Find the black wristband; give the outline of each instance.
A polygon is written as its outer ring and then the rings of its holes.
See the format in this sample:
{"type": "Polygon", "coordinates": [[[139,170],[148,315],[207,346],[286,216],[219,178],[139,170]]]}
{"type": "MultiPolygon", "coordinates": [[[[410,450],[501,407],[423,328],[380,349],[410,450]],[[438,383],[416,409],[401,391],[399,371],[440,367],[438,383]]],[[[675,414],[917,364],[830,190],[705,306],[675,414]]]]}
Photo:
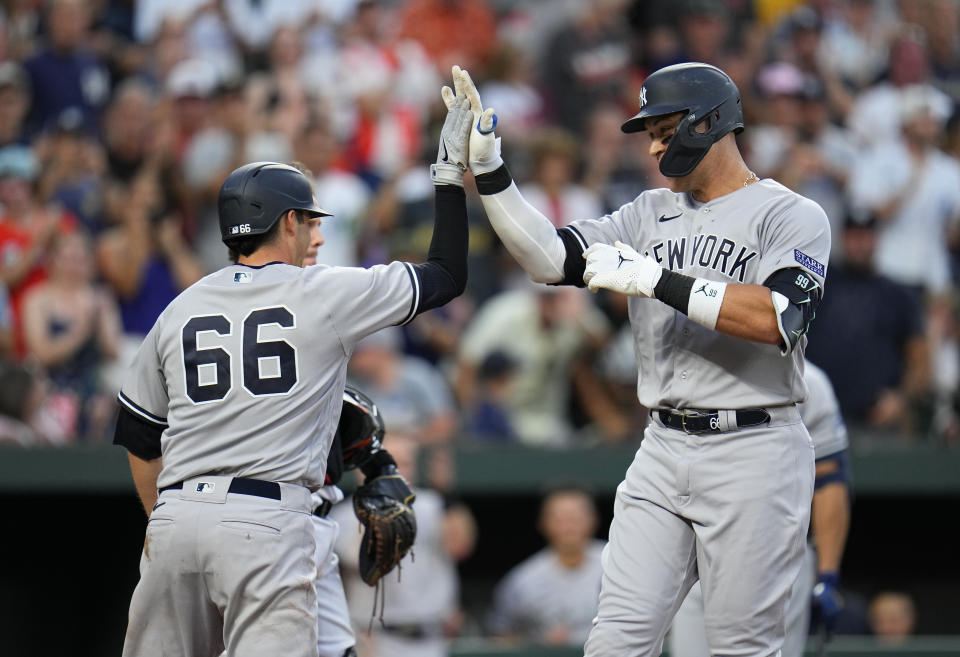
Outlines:
{"type": "Polygon", "coordinates": [[[381,449],[373,454],[371,458],[361,465],[360,469],[363,473],[366,479],[371,479],[384,474],[390,474],[396,471],[396,464],[394,459],[388,451],[381,449]],[[384,472],[391,468],[393,472],[384,472]]]}
{"type": "Polygon", "coordinates": [[[490,195],[498,193],[508,188],[512,182],[512,178],[505,164],[493,171],[475,176],[475,179],[478,192],[482,195],[490,195]]]}
{"type": "Polygon", "coordinates": [[[679,311],[684,314],[688,314],[689,298],[695,279],[664,268],[654,291],[655,298],[679,311]]]}

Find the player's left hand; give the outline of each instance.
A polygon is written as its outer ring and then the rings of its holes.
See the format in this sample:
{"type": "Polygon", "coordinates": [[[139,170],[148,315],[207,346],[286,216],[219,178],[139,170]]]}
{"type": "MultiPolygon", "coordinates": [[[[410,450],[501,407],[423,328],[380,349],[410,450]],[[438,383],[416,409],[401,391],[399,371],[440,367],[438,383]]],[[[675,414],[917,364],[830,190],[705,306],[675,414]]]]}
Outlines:
{"type": "Polygon", "coordinates": [[[843,600],[838,588],[839,578],[837,572],[824,572],[819,574],[817,581],[812,591],[812,602],[815,610],[819,611],[819,617],[828,635],[833,634],[840,612],[843,607],[843,600]]]}
{"type": "Polygon", "coordinates": [[[355,493],[353,499],[355,514],[365,529],[359,552],[359,573],[364,582],[372,586],[395,567],[411,548],[416,538],[417,524],[412,507],[415,497],[404,478],[398,473],[395,466],[386,466],[377,477],[368,480],[355,493]]]}
{"type": "Polygon", "coordinates": [[[653,297],[655,287],[661,276],[662,269],[656,261],[648,256],[641,255],[628,245],[618,241],[612,246],[602,243],[594,243],[582,255],[587,261],[583,278],[591,291],[596,292],[602,288],[629,295],[653,297]]]}
{"type": "Polygon", "coordinates": [[[465,94],[463,88],[463,79],[459,66],[454,66],[452,70],[454,82],[454,91],[447,86],[442,87],[441,95],[448,110],[441,132],[436,163],[431,166],[431,178],[435,184],[448,184],[462,186],[463,173],[466,171],[468,159],[468,148],[473,120],[470,100],[465,94]]]}

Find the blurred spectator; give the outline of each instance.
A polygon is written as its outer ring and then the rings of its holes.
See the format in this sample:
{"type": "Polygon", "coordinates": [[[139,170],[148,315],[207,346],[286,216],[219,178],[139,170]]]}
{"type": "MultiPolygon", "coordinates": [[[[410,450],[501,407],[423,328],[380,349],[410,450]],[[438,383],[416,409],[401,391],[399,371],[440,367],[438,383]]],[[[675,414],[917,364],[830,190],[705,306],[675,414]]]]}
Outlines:
{"type": "Polygon", "coordinates": [[[595,616],[602,577],[601,558],[604,542],[593,538],[597,528],[597,515],[594,501],[587,491],[576,488],[559,488],[547,494],[542,503],[538,527],[547,542],[547,546],[511,569],[497,587],[488,623],[491,633],[508,639],[550,645],[581,646],[585,642],[595,616]]]}
{"type": "Polygon", "coordinates": [[[76,219],[55,205],[43,205],[36,196],[36,180],[38,173],[38,164],[31,150],[22,146],[8,146],[0,150],[0,283],[4,284],[10,293],[13,310],[16,354],[24,354],[24,346],[21,324],[22,304],[28,289],[46,279],[51,244],[57,234],[73,230],[76,219]]]}
{"type": "Polygon", "coordinates": [[[880,224],[876,261],[878,272],[933,295],[945,294],[951,282],[947,238],[960,217],[960,164],[936,148],[952,106],[942,98],[942,94],[927,86],[912,86],[902,90],[898,107],[902,128],[901,137],[882,143],[864,154],[852,171],[849,193],[854,208],[876,215],[880,224]]]}
{"type": "MultiPolygon", "coordinates": [[[[832,234],[839,237],[842,233],[847,204],[846,185],[858,159],[858,153],[849,131],[831,121],[825,85],[815,77],[807,76],[800,92],[800,108],[797,139],[783,159],[774,177],[784,185],[817,202],[824,210],[831,224],[832,234]]],[[[836,238],[831,241],[831,260],[837,261],[842,253],[842,239],[836,238]]]]}
{"type": "Polygon", "coordinates": [[[103,225],[103,176],[105,172],[105,162],[103,150],[98,143],[91,139],[84,129],[81,114],[76,108],[69,108],[62,112],[52,130],[38,140],[36,146],[38,157],[43,164],[37,192],[41,199],[58,203],[75,216],[90,234],[97,234],[103,225]]]}
{"type": "Polygon", "coordinates": [[[107,435],[107,424],[114,407],[112,390],[106,390],[100,378],[100,367],[118,356],[121,327],[115,302],[107,293],[93,285],[93,261],[89,239],[81,232],[75,231],[55,238],[52,248],[49,279],[33,287],[24,300],[23,323],[28,354],[45,369],[52,388],[51,393],[61,399],[62,406],[74,408],[72,421],[65,422],[71,435],[90,440],[98,440],[107,435]]]}
{"type": "Polygon", "coordinates": [[[20,65],[13,61],[2,61],[0,65],[0,148],[13,144],[25,144],[27,140],[24,131],[24,123],[30,103],[29,81],[20,65]]]}
{"type": "Polygon", "coordinates": [[[133,28],[137,41],[149,44],[162,37],[167,30],[182,31],[183,46],[179,53],[181,58],[191,58],[207,62],[218,76],[227,76],[239,73],[242,63],[235,40],[224,14],[222,2],[211,2],[207,0],[136,0],[133,28]]]}
{"type": "Polygon", "coordinates": [[[329,103],[334,113],[331,117],[336,128],[349,129],[350,121],[344,123],[342,116],[352,120],[356,98],[379,84],[377,80],[386,80],[388,99],[415,113],[417,119],[421,124],[428,119],[431,112],[438,110],[438,91],[450,69],[441,69],[442,79],[421,42],[396,32],[394,9],[382,0],[365,0],[357,4],[355,15],[343,29],[340,48],[332,64],[337,70],[333,77],[313,82],[316,70],[317,58],[307,60],[305,73],[308,86],[329,103]]]}
{"type": "Polygon", "coordinates": [[[624,14],[625,0],[590,0],[570,22],[556,31],[550,39],[542,61],[541,81],[547,94],[546,106],[557,123],[568,130],[579,134],[594,107],[602,103],[619,101],[628,78],[630,59],[629,35],[624,14]]]}
{"type": "Polygon", "coordinates": [[[176,295],[201,277],[203,272],[183,238],[179,219],[165,207],[158,173],[152,167],[144,167],[128,186],[116,191],[119,215],[113,217],[114,222],[100,234],[96,250],[98,266],[104,280],[118,297],[124,332],[135,342],[147,334],[158,316],[176,295]]]}
{"type": "Polygon", "coordinates": [[[905,27],[890,46],[887,78],[867,88],[858,96],[846,117],[847,126],[855,136],[860,146],[867,147],[879,145],[900,135],[902,122],[903,91],[920,84],[937,106],[950,106],[950,98],[929,85],[929,65],[927,51],[922,32],[916,25],[905,27]]]}
{"type": "Polygon", "coordinates": [[[873,0],[847,0],[836,4],[837,11],[827,15],[816,57],[821,67],[857,90],[862,89],[874,83],[887,65],[891,34],[893,27],[873,0]]]}
{"type": "Polygon", "coordinates": [[[502,293],[492,298],[478,311],[463,335],[458,359],[456,387],[462,406],[470,408],[476,401],[478,369],[485,356],[499,350],[517,363],[517,374],[508,396],[510,421],[521,441],[530,444],[561,446],[570,442],[572,430],[569,415],[571,373],[575,358],[586,343],[603,341],[608,329],[605,319],[591,304],[591,299],[578,290],[529,283],[523,288],[502,293]]]}
{"type": "Polygon", "coordinates": [[[508,402],[511,385],[516,374],[517,364],[510,356],[500,351],[493,351],[484,357],[477,371],[477,392],[472,407],[465,409],[465,432],[469,437],[492,441],[513,442],[516,438],[516,433],[509,419],[508,402]]]}
{"type": "Polygon", "coordinates": [[[869,620],[873,634],[885,644],[890,645],[903,644],[914,632],[916,621],[916,610],[912,597],[906,593],[889,591],[877,594],[871,600],[869,606],[869,620]]]}
{"type": "Polygon", "coordinates": [[[52,414],[45,381],[28,367],[5,359],[0,358],[0,445],[9,444],[26,447],[48,444],[60,445],[67,442],[68,436],[61,428],[56,417],[52,414]]]}
{"type": "Polygon", "coordinates": [[[108,72],[95,53],[88,49],[90,16],[88,4],[85,0],[51,0],[46,16],[47,42],[43,49],[24,63],[31,82],[31,107],[28,119],[30,132],[35,133],[51,127],[63,110],[73,106],[81,111],[85,128],[95,133],[99,131],[101,110],[108,100],[110,89],[110,80],[108,72]]]}
{"type": "Polygon", "coordinates": [[[291,161],[293,153],[291,142],[283,135],[268,129],[269,113],[257,107],[242,79],[232,78],[221,82],[211,99],[212,121],[197,132],[187,146],[182,159],[184,183],[191,192],[195,222],[194,237],[198,255],[205,271],[213,271],[227,264],[226,252],[221,243],[219,221],[217,211],[217,197],[221,184],[228,174],[243,163],[255,161],[291,161]]]}
{"type": "Polygon", "coordinates": [[[512,144],[526,144],[532,133],[542,121],[545,110],[543,99],[533,77],[532,63],[527,55],[517,46],[502,44],[495,52],[487,69],[488,79],[480,88],[481,96],[487,106],[495,108],[499,117],[498,132],[512,144]]]}
{"type": "Polygon", "coordinates": [[[440,373],[424,360],[404,355],[400,350],[402,337],[399,328],[387,328],[372,334],[359,342],[349,363],[348,376],[378,405],[391,434],[408,437],[422,444],[440,444],[449,441],[457,427],[457,422],[453,400],[448,384],[440,373]]]}
{"type": "Polygon", "coordinates": [[[166,95],[172,105],[171,120],[174,128],[173,141],[173,152],[178,161],[183,158],[191,142],[212,120],[213,96],[218,87],[219,81],[217,73],[208,62],[198,59],[189,59],[180,62],[173,67],[166,79],[165,86],[166,95]]]}
{"type": "Polygon", "coordinates": [[[960,7],[954,0],[929,0],[928,9],[924,14],[923,23],[928,42],[932,78],[935,85],[953,98],[960,98],[960,7]]]}
{"type": "Polygon", "coordinates": [[[574,410],[579,432],[586,438],[612,443],[639,439],[648,419],[647,411],[637,401],[637,372],[635,364],[634,337],[629,322],[628,296],[601,291],[596,298],[598,308],[606,317],[612,328],[606,339],[596,344],[587,344],[577,357],[573,367],[573,382],[576,393],[574,410]]]}
{"type": "Polygon", "coordinates": [[[365,657],[447,657],[449,637],[457,635],[463,622],[463,615],[460,609],[460,583],[456,565],[471,556],[476,543],[476,524],[470,510],[464,504],[447,502],[438,492],[417,485],[417,444],[412,440],[393,435],[389,418],[385,416],[387,431],[384,446],[394,456],[400,473],[410,482],[417,497],[413,507],[417,521],[417,539],[412,553],[400,562],[397,575],[391,573],[382,583],[380,607],[375,606],[375,590],[360,579],[357,570],[359,547],[362,534],[351,504],[347,500],[334,506],[330,516],[341,527],[335,548],[340,560],[349,610],[356,634],[359,654],[365,657]],[[371,607],[380,615],[381,621],[371,622],[371,607]]]}
{"type": "Polygon", "coordinates": [[[724,61],[730,41],[732,27],[729,10],[724,0],[681,0],[676,7],[683,50],[680,61],[699,61],[725,67],[724,61]]]}
{"type": "Polygon", "coordinates": [[[596,195],[575,182],[578,160],[578,143],[572,135],[560,129],[549,129],[541,132],[533,140],[531,147],[533,163],[533,180],[520,186],[521,192],[531,205],[540,211],[557,227],[565,226],[575,220],[603,215],[603,211],[596,195]]]}
{"type": "Polygon", "coordinates": [[[488,0],[407,0],[400,9],[399,23],[401,36],[418,41],[424,48],[438,71],[445,73],[455,64],[472,71],[480,72],[488,60],[495,46],[496,34],[495,16],[488,0]]]}
{"type": "Polygon", "coordinates": [[[311,50],[328,47],[334,36],[331,31],[346,21],[354,10],[358,0],[226,0],[222,6],[230,27],[249,51],[258,52],[265,48],[272,34],[280,27],[295,26],[305,29],[308,35],[307,41],[311,50]]]}
{"type": "Polygon", "coordinates": [[[655,159],[648,156],[646,149],[626,140],[620,128],[624,118],[622,110],[611,104],[605,104],[595,107],[588,119],[584,143],[580,149],[584,160],[583,186],[599,197],[603,212],[611,212],[634,199],[644,190],[666,186],[666,182],[659,170],[655,159]]]}
{"type": "Polygon", "coordinates": [[[763,104],[763,113],[760,124],[751,126],[744,134],[749,143],[749,165],[761,178],[774,176],[786,162],[786,157],[798,141],[801,116],[801,95],[804,85],[804,75],[793,65],[782,61],[763,67],[757,77],[757,84],[763,104]]]}
{"type": "Polygon", "coordinates": [[[910,424],[910,404],[927,393],[930,377],[930,355],[923,328],[924,314],[918,297],[907,288],[877,273],[874,268],[873,257],[877,239],[874,219],[860,223],[850,220],[842,236],[844,263],[831,267],[829,288],[810,330],[806,355],[827,373],[835,389],[842,412],[849,423],[906,431],[910,424]]]}
{"type": "Polygon", "coordinates": [[[321,264],[336,266],[358,266],[359,242],[367,234],[366,215],[371,198],[369,189],[358,176],[334,166],[339,150],[336,138],[328,122],[317,116],[307,123],[296,142],[296,157],[313,175],[314,192],[322,207],[333,215],[323,226],[324,245],[318,260],[321,264]]]}
{"type": "Polygon", "coordinates": [[[13,316],[8,293],[5,285],[0,282],[0,361],[8,359],[11,357],[13,350],[13,316]]]}

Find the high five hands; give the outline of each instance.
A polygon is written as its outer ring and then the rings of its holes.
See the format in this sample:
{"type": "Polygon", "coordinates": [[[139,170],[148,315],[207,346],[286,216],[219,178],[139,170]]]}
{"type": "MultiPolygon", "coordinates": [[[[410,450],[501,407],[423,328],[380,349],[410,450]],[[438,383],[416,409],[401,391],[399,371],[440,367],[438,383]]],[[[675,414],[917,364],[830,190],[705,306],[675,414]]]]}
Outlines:
{"type": "Polygon", "coordinates": [[[441,95],[448,111],[441,133],[436,164],[431,166],[431,176],[435,184],[450,184],[462,186],[462,176],[468,166],[475,175],[491,172],[500,167],[503,162],[500,156],[500,143],[493,133],[497,123],[497,116],[493,108],[483,109],[479,93],[468,72],[458,66],[452,66],[453,88],[442,86],[441,95]]]}

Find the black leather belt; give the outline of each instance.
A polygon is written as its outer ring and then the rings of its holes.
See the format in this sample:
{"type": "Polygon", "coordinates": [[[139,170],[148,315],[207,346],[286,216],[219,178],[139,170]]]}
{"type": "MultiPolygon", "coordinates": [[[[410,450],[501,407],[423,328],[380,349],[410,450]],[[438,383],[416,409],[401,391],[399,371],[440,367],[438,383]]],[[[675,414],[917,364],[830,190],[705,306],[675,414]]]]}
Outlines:
{"type": "Polygon", "coordinates": [[[441,636],[442,634],[442,628],[438,625],[417,624],[412,623],[410,624],[386,624],[381,627],[382,631],[409,639],[424,639],[441,636]]]}
{"type": "MultiPolygon", "coordinates": [[[[281,492],[280,485],[275,482],[246,478],[235,477],[231,481],[228,492],[262,497],[279,501],[281,498],[281,492]]],[[[160,489],[160,493],[172,490],[182,490],[183,482],[171,486],[160,489]]],[[[210,485],[200,481],[196,481],[197,491],[201,492],[204,485],[210,485]]]]}
{"type": "MultiPolygon", "coordinates": [[[[694,410],[659,409],[655,411],[663,424],[669,427],[693,434],[712,432],[722,432],[719,415],[721,411],[694,410]]],[[[737,428],[742,428],[764,424],[770,421],[770,415],[766,410],[759,408],[735,410],[737,428]]]]}

